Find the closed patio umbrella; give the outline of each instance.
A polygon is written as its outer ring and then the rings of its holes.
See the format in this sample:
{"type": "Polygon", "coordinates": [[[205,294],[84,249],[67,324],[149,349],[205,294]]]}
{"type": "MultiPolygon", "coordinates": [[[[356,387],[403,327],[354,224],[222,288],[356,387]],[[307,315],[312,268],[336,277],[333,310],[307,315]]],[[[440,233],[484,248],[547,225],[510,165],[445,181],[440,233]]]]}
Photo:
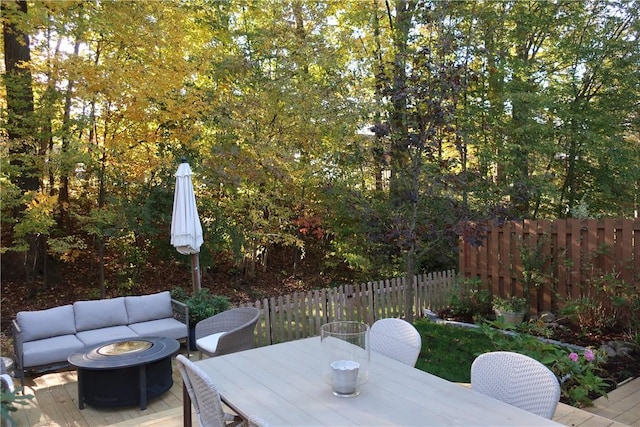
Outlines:
{"type": "Polygon", "coordinates": [[[197,209],[195,196],[191,177],[192,173],[189,165],[184,158],[175,175],[176,179],[171,227],[171,243],[179,253],[192,256],[192,281],[194,294],[201,288],[201,278],[199,266],[199,255],[200,247],[203,242],[203,232],[197,209]]]}

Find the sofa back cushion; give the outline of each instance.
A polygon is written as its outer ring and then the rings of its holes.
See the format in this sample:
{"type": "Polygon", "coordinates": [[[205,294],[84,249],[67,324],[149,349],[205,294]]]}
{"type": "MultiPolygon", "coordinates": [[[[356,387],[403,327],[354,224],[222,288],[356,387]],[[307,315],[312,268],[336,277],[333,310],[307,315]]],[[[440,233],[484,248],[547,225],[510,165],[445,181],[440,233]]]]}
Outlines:
{"type": "Polygon", "coordinates": [[[18,312],[16,316],[16,320],[21,330],[22,339],[25,342],[62,335],[75,334],[76,332],[73,307],[69,304],[44,310],[34,311],[26,311],[18,312]]]}
{"type": "Polygon", "coordinates": [[[128,325],[128,317],[123,296],[117,298],[86,301],[79,301],[74,303],[73,307],[75,315],[76,328],[78,332],[87,330],[103,328],[113,326],[128,325]]]}
{"type": "Polygon", "coordinates": [[[137,323],[173,317],[170,292],[165,290],[164,292],[149,295],[137,296],[129,296],[125,297],[125,303],[129,321],[129,324],[137,323]]]}

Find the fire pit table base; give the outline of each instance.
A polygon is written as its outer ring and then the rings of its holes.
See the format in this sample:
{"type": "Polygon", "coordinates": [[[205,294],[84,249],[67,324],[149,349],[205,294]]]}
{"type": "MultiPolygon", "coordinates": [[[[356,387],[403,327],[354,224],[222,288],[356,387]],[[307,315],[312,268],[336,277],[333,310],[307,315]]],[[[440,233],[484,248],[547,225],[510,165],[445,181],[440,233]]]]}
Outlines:
{"type": "Polygon", "coordinates": [[[169,390],[173,386],[171,357],[179,350],[179,344],[176,340],[165,338],[146,338],[137,340],[122,340],[96,346],[84,353],[80,352],[69,357],[69,362],[77,367],[78,379],[78,407],[83,410],[85,403],[92,406],[103,407],[126,406],[139,404],[141,410],[146,409],[148,399],[156,397],[169,390]],[[132,344],[140,344],[136,350],[119,353],[112,353],[104,350],[121,344],[126,347],[132,344]]]}
{"type": "Polygon", "coordinates": [[[80,410],[84,408],[82,403],[98,407],[127,406],[134,405],[139,403],[142,410],[146,409],[148,399],[156,397],[169,390],[173,384],[170,358],[146,365],[112,370],[100,370],[78,369],[78,387],[83,389],[79,393],[80,410]],[[81,394],[85,397],[81,401],[81,394]]]}

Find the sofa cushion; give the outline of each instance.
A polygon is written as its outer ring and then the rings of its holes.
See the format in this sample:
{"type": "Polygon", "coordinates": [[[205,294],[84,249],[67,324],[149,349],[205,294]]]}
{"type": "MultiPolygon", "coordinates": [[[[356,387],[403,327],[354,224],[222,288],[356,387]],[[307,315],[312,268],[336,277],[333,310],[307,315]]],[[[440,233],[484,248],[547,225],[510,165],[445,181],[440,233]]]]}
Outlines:
{"type": "Polygon", "coordinates": [[[78,301],[73,304],[75,316],[76,329],[78,332],[128,324],[128,318],[123,296],[118,298],[87,301],[78,301]]]}
{"type": "Polygon", "coordinates": [[[21,331],[23,342],[62,335],[73,334],[76,332],[73,305],[65,305],[44,310],[34,311],[23,311],[17,313],[16,319],[21,331]]]}
{"type": "Polygon", "coordinates": [[[75,352],[80,351],[84,349],[84,345],[75,335],[63,335],[24,343],[23,348],[23,366],[27,368],[45,365],[59,364],[67,364],[68,357],[75,352]]]}
{"type": "Polygon", "coordinates": [[[131,329],[127,326],[114,326],[110,327],[92,330],[81,331],[76,334],[77,338],[87,346],[90,346],[101,343],[121,339],[126,339],[139,338],[139,336],[131,329]]]}
{"type": "Polygon", "coordinates": [[[164,318],[166,319],[161,319],[138,323],[129,325],[129,327],[139,335],[145,337],[164,337],[173,338],[177,340],[187,337],[188,333],[187,325],[173,318],[164,318]]]}
{"type": "Polygon", "coordinates": [[[154,320],[173,317],[173,312],[171,302],[171,297],[169,291],[166,291],[150,295],[136,296],[129,296],[125,297],[125,302],[129,323],[132,324],[154,320]]]}

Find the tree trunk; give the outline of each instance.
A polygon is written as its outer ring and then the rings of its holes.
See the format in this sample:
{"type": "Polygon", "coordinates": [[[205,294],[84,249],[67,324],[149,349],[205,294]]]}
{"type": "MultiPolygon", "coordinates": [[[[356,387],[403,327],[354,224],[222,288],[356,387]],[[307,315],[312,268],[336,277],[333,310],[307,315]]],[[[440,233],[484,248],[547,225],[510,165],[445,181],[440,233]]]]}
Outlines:
{"type": "Polygon", "coordinates": [[[410,246],[407,253],[406,268],[405,293],[405,320],[413,325],[414,316],[413,307],[415,276],[415,263],[416,241],[417,210],[418,206],[417,201],[413,205],[411,222],[409,232],[411,240],[410,246]]]}
{"type": "MultiPolygon", "coordinates": [[[[100,263],[99,266],[99,282],[101,298],[105,298],[106,296],[105,276],[104,271],[105,264],[104,253],[104,233],[100,229],[98,239],[98,246],[100,263]]],[[[106,196],[105,182],[106,162],[107,157],[106,148],[102,148],[102,152],[99,179],[99,190],[98,205],[99,209],[104,209],[106,196]]],[[[104,137],[106,138],[106,125],[104,137]]]]}
{"type": "MultiPolygon", "coordinates": [[[[28,35],[21,30],[17,22],[7,19],[10,10],[14,8],[22,14],[26,16],[28,9],[26,1],[16,0],[15,2],[5,1],[1,3],[3,22],[5,72],[4,79],[6,91],[7,117],[7,133],[9,144],[10,164],[14,167],[16,172],[12,174],[12,181],[23,193],[39,191],[40,185],[39,172],[35,164],[35,158],[37,154],[37,127],[34,116],[34,102],[32,84],[32,76],[29,68],[23,65],[30,63],[30,47],[28,35]]],[[[24,272],[27,283],[31,282],[40,262],[43,258],[39,253],[38,237],[32,234],[24,236],[29,246],[23,257],[23,264],[24,272]]],[[[25,204],[18,204],[13,213],[15,218],[21,219],[25,208],[25,204]]]]}
{"type": "MultiPolygon", "coordinates": [[[[65,96],[64,111],[62,127],[62,138],[61,153],[63,160],[69,151],[69,144],[71,129],[71,111],[72,95],[74,88],[74,82],[71,77],[68,82],[67,88],[65,96]]],[[[58,197],[59,210],[60,214],[58,221],[59,227],[64,230],[68,225],[69,184],[69,178],[70,170],[66,167],[61,168],[60,185],[60,189],[58,197]]],[[[79,53],[80,43],[80,37],[77,37],[74,48],[74,54],[76,57],[79,53]]],[[[63,164],[69,164],[66,160],[63,164]]]]}
{"type": "MultiPolygon", "coordinates": [[[[39,177],[37,169],[30,163],[25,163],[21,155],[36,155],[29,143],[37,134],[34,116],[34,104],[31,73],[28,67],[22,65],[30,62],[30,48],[28,35],[22,32],[17,24],[6,19],[10,2],[3,1],[1,7],[3,16],[4,56],[6,73],[4,77],[7,97],[7,131],[10,147],[11,164],[16,167],[17,173],[13,175],[15,183],[23,192],[30,191],[35,191],[39,189],[39,177]]],[[[23,14],[27,15],[27,2],[22,0],[16,0],[17,9],[23,14]]]]}
{"type": "Polygon", "coordinates": [[[407,147],[408,139],[407,106],[406,79],[407,81],[406,68],[407,48],[408,36],[411,25],[412,8],[408,0],[396,0],[396,7],[395,25],[393,29],[395,53],[393,67],[392,100],[392,110],[390,115],[391,147],[391,164],[390,199],[393,206],[398,207],[406,201],[408,196],[406,176],[410,160],[407,147]]]}

